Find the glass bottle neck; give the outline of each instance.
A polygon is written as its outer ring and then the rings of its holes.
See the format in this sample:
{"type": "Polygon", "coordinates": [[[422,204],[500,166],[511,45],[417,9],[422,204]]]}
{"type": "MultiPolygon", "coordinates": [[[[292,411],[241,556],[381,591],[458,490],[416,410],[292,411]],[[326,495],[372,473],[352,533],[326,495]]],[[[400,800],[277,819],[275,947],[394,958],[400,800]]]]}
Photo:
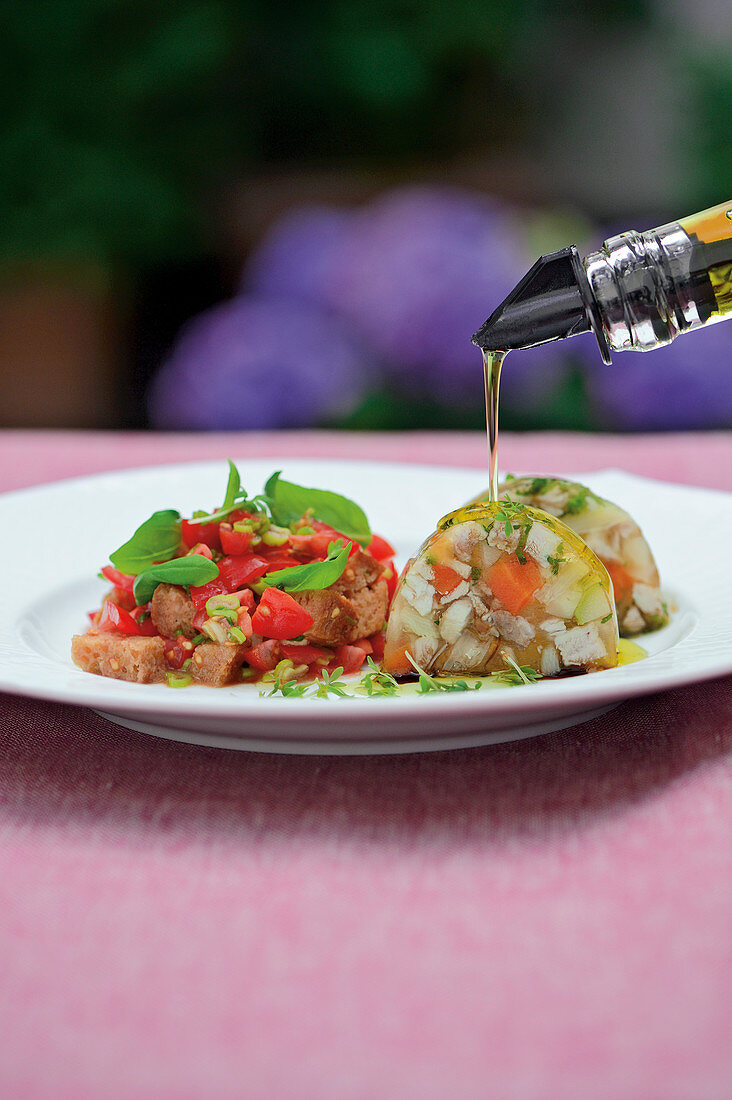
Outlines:
{"type": "Polygon", "coordinates": [[[612,350],[650,350],[668,343],[681,333],[732,315],[732,203],[727,203],[692,217],[641,233],[633,231],[617,235],[605,241],[600,249],[585,258],[584,265],[591,290],[608,344],[612,350]]]}

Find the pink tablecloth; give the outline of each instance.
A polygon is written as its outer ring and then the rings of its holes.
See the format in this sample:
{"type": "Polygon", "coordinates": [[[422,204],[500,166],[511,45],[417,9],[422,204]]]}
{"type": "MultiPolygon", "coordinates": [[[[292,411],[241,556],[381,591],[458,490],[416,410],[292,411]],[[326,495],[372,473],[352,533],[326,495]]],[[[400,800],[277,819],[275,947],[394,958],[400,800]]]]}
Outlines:
{"type": "MultiPolygon", "coordinates": [[[[732,1088],[732,693],[726,680],[641,699],[575,729],[502,747],[390,758],[286,758],[175,745],[125,731],[84,710],[0,696],[0,1097],[309,1098],[551,1098],[723,1100],[732,1088]]],[[[484,463],[484,440],[469,435],[360,437],[328,435],[184,436],[0,433],[0,489],[96,470],[226,454],[362,456],[473,465],[484,463]]],[[[587,470],[614,464],[655,477],[732,489],[732,436],[671,437],[531,436],[504,440],[505,465],[587,470]]]]}

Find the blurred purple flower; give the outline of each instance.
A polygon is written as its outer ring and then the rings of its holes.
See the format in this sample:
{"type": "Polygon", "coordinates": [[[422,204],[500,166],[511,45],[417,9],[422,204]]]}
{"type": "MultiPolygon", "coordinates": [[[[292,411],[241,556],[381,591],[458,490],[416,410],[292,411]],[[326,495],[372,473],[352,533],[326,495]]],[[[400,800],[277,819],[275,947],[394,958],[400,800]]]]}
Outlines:
{"type": "Polygon", "coordinates": [[[525,271],[526,263],[518,225],[509,213],[491,201],[456,190],[410,189],[388,194],[359,213],[353,232],[345,238],[336,263],[336,306],[392,366],[407,385],[419,385],[438,398],[457,405],[481,385],[480,355],[470,343],[470,336],[525,271]]]}
{"type": "Polygon", "coordinates": [[[370,379],[362,355],[341,324],[312,307],[290,299],[241,296],[200,314],[186,325],[154,381],[149,398],[150,419],[156,428],[233,430],[308,426],[348,413],[364,395],[370,379]]]}
{"type": "Polygon", "coordinates": [[[290,297],[327,307],[331,306],[334,264],[336,255],[353,223],[354,214],[332,207],[313,206],[300,208],[282,217],[270,230],[248,261],[242,281],[242,290],[249,290],[284,297],[290,297]]]}
{"type": "MultiPolygon", "coordinates": [[[[346,319],[360,339],[377,354],[395,382],[455,407],[482,400],[481,354],[470,344],[470,336],[520,279],[536,257],[529,254],[519,217],[493,200],[455,188],[418,188],[393,191],[354,213],[310,208],[279,223],[250,260],[244,283],[316,302],[346,319]]],[[[564,351],[554,346],[512,360],[511,373],[515,378],[542,377],[565,359],[564,351]]]]}
{"type": "Polygon", "coordinates": [[[603,427],[623,429],[692,429],[732,427],[732,324],[722,322],[698,331],[679,336],[670,345],[645,353],[619,353],[614,355],[612,365],[605,366],[597,356],[587,359],[586,374],[589,389],[595,404],[599,421],[603,427]]]}

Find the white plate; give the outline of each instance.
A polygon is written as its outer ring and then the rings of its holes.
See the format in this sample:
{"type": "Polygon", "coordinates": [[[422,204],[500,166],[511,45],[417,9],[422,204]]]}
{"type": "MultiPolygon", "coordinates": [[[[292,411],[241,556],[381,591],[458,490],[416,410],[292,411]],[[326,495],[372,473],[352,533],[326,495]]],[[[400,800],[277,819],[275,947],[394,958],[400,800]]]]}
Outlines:
{"type": "MultiPolygon", "coordinates": [[[[0,496],[0,566],[4,580],[3,614],[0,629],[0,690],[95,708],[120,725],[177,740],[274,752],[378,753],[449,748],[505,741],[566,727],[636,696],[732,672],[732,591],[728,576],[728,548],[732,539],[732,495],[647,480],[610,470],[576,477],[629,510],[641,524],[656,555],[665,589],[678,609],[667,629],[641,639],[650,656],[639,663],[590,675],[514,688],[439,695],[337,699],[262,698],[253,684],[215,690],[198,685],[175,691],[164,685],[138,685],[94,676],[78,670],[70,660],[70,635],[85,630],[85,612],[97,606],[106,585],[96,575],[110,553],[154,510],[173,506],[184,513],[219,502],[225,485],[226,465],[219,462],[131,470],[68,481],[0,496]]],[[[402,563],[443,515],[486,487],[486,475],[480,471],[390,464],[311,461],[242,461],[238,463],[246,487],[256,491],[279,464],[291,480],[346,493],[363,505],[375,529],[394,543],[402,563]]]]}

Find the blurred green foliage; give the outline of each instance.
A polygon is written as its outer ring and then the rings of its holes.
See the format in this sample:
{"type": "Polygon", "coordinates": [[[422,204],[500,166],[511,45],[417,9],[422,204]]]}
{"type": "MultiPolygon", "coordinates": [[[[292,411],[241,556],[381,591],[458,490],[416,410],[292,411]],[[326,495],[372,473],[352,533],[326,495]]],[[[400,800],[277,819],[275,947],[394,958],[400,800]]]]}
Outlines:
{"type": "Polygon", "coordinates": [[[697,125],[688,139],[692,148],[695,186],[704,197],[703,202],[711,206],[717,204],[722,196],[729,195],[732,178],[732,70],[732,57],[728,43],[722,42],[719,47],[701,54],[695,53],[687,63],[693,107],[697,125]]]}
{"type": "MultiPolygon", "coordinates": [[[[258,164],[277,162],[363,163],[388,162],[392,167],[521,141],[528,109],[521,82],[523,48],[558,12],[531,0],[324,0],[306,5],[296,0],[174,0],[150,4],[132,0],[30,0],[0,4],[0,56],[4,62],[0,96],[0,255],[5,262],[64,260],[137,266],[191,258],[211,250],[211,207],[220,188],[258,164]]],[[[578,14],[577,4],[559,0],[558,13],[613,22],[643,17],[645,0],[631,0],[578,14]]]]}
{"type": "Polygon", "coordinates": [[[442,0],[329,0],[305,8],[291,0],[277,5],[256,5],[255,34],[265,48],[257,55],[255,81],[262,89],[270,108],[260,119],[262,145],[265,156],[344,157],[355,159],[377,155],[401,159],[449,151],[465,142],[467,128],[475,146],[486,137],[517,130],[520,103],[502,56],[517,35],[527,7],[526,0],[489,0],[480,4],[459,0],[447,6],[442,0]],[[483,111],[488,92],[493,109],[483,111]]]}
{"type": "MultiPolygon", "coordinates": [[[[481,401],[453,408],[428,395],[416,393],[406,402],[403,394],[383,387],[369,393],[360,405],[350,414],[323,426],[365,431],[438,430],[485,430],[486,424],[484,407],[481,401]]],[[[502,401],[500,412],[500,427],[505,430],[541,431],[555,429],[558,425],[578,431],[595,431],[598,426],[588,394],[585,373],[568,357],[566,368],[558,374],[555,385],[548,391],[545,401],[530,408],[517,408],[502,401]]]]}
{"type": "Polygon", "coordinates": [[[206,218],[197,199],[216,171],[231,167],[246,155],[249,128],[238,97],[228,96],[225,80],[240,26],[225,0],[202,0],[186,3],[142,4],[133,0],[66,0],[56,3],[33,2],[3,4],[0,10],[0,48],[5,61],[0,91],[0,189],[1,247],[4,260],[91,260],[97,262],[136,262],[200,251],[206,218]]]}

